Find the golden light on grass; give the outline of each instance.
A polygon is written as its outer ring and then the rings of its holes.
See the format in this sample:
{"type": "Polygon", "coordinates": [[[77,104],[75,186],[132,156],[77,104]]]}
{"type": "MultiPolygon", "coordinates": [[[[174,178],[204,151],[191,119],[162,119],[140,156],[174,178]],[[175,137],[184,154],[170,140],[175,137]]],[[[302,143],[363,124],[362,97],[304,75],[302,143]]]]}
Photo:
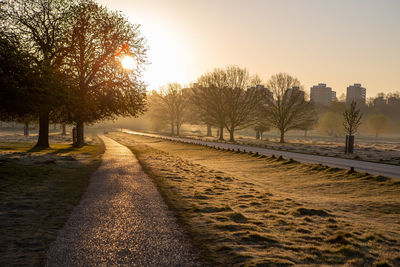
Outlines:
{"type": "Polygon", "coordinates": [[[130,70],[134,70],[136,67],[136,60],[131,56],[124,56],[121,60],[122,67],[125,69],[130,70]]]}
{"type": "Polygon", "coordinates": [[[316,265],[371,265],[370,262],[385,262],[389,265],[398,266],[398,246],[400,238],[398,215],[400,185],[398,180],[356,172],[350,174],[345,170],[323,166],[245,153],[235,153],[182,143],[172,143],[153,138],[119,133],[110,133],[112,137],[130,148],[135,154],[143,167],[154,180],[165,198],[177,211],[177,215],[196,238],[196,244],[205,249],[207,256],[216,260],[221,265],[316,265]]]}

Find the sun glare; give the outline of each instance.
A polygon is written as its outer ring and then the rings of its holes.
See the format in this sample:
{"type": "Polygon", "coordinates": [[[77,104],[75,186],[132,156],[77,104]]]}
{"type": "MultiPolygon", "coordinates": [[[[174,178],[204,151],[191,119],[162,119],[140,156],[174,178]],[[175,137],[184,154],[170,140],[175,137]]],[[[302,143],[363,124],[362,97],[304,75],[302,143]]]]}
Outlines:
{"type": "Polygon", "coordinates": [[[135,59],[131,56],[124,56],[121,61],[122,67],[129,70],[134,70],[136,67],[136,63],[135,59]]]}

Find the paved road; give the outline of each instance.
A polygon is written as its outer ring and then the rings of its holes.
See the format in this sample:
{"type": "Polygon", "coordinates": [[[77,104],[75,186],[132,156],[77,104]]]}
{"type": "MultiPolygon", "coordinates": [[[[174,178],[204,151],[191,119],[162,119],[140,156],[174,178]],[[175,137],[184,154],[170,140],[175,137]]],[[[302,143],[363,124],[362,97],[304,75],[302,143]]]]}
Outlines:
{"type": "Polygon", "coordinates": [[[86,193],[78,206],[74,208],[73,213],[48,252],[47,266],[201,266],[199,257],[181,231],[172,213],[163,201],[155,186],[150,179],[142,170],[137,160],[130,150],[109,138],[101,136],[106,148],[100,168],[91,176],[91,182],[86,193]]]}
{"type": "Polygon", "coordinates": [[[185,138],[171,137],[160,135],[144,133],[126,130],[123,131],[127,133],[159,138],[207,146],[214,147],[218,147],[228,149],[237,149],[249,151],[254,153],[257,152],[260,154],[268,156],[274,155],[283,157],[288,159],[292,158],[297,161],[302,162],[321,164],[332,167],[336,167],[348,169],[353,166],[357,172],[367,172],[372,174],[395,178],[400,178],[400,166],[385,164],[375,163],[363,161],[340,158],[322,156],[275,150],[256,147],[247,146],[214,142],[201,140],[197,140],[185,138]]]}

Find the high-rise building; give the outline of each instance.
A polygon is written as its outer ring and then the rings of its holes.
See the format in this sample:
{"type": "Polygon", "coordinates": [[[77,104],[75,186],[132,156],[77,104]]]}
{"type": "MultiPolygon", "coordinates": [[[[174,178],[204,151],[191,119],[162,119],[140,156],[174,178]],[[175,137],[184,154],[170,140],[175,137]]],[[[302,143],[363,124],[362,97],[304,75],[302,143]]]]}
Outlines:
{"type": "Polygon", "coordinates": [[[325,83],[318,83],[320,84],[314,86],[310,88],[310,100],[314,103],[316,103],[322,105],[327,106],[333,101],[337,101],[336,97],[336,93],[334,90],[333,92],[331,87],[327,87],[325,83]]]}
{"type": "Polygon", "coordinates": [[[264,93],[270,98],[274,97],[273,96],[273,93],[267,88],[263,85],[261,84],[257,84],[256,86],[249,88],[251,89],[264,90],[264,93]]]}
{"type": "Polygon", "coordinates": [[[387,102],[389,106],[390,105],[399,105],[400,107],[400,98],[393,96],[391,97],[389,97],[387,102]]]}
{"type": "Polygon", "coordinates": [[[362,84],[355,83],[354,85],[350,85],[347,89],[346,100],[346,104],[351,104],[352,101],[354,101],[358,104],[361,105],[365,105],[366,103],[366,88],[364,88],[360,85],[362,84]]]}
{"type": "Polygon", "coordinates": [[[291,87],[293,88],[288,88],[285,92],[285,94],[291,94],[296,93],[294,94],[298,95],[299,99],[305,100],[303,99],[305,99],[305,95],[304,91],[300,90],[300,87],[296,86],[291,87]]]}
{"type": "Polygon", "coordinates": [[[387,103],[386,98],[385,100],[384,96],[379,96],[373,99],[373,106],[378,107],[385,106],[387,103]]]}
{"type": "Polygon", "coordinates": [[[332,91],[331,102],[338,102],[338,99],[336,95],[336,91],[332,91]]]}

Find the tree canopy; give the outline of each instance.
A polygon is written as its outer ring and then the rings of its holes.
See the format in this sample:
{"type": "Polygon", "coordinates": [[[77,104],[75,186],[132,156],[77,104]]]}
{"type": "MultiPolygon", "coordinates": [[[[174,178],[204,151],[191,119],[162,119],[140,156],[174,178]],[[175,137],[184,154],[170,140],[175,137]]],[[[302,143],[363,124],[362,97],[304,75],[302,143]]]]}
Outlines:
{"type": "Polygon", "coordinates": [[[12,51],[12,55],[6,60],[13,60],[12,64],[7,63],[5,58],[1,58],[2,69],[1,82],[5,85],[0,93],[11,103],[2,106],[2,114],[13,114],[28,113],[39,117],[39,130],[38,147],[48,147],[48,128],[50,119],[62,122],[76,123],[78,132],[78,147],[84,144],[83,125],[105,119],[112,119],[118,116],[139,116],[145,109],[146,102],[145,83],[141,80],[143,67],[146,62],[146,48],[145,39],[140,35],[139,25],[132,24],[119,12],[113,12],[91,0],[70,1],[60,0],[14,0],[5,2],[0,5],[1,29],[1,52],[12,51]],[[123,68],[121,61],[129,55],[138,67],[128,70],[123,68]],[[11,68],[17,69],[19,65],[23,66],[18,71],[10,72],[11,68]]]}
{"type": "MultiPolygon", "coordinates": [[[[30,113],[39,115],[39,135],[36,147],[48,147],[48,126],[51,113],[58,109],[64,102],[67,97],[62,75],[59,71],[58,64],[63,47],[62,39],[63,35],[62,33],[66,26],[66,19],[69,15],[70,9],[75,1],[53,0],[15,0],[8,1],[0,5],[0,16],[2,19],[1,29],[8,40],[15,39],[19,45],[19,49],[31,59],[30,66],[37,74],[31,85],[25,89],[31,90],[29,101],[33,105],[26,105],[31,108],[30,113]]],[[[21,102],[21,99],[10,99],[8,100],[21,102]]]]}
{"type": "Polygon", "coordinates": [[[77,145],[82,146],[84,142],[83,123],[91,123],[105,119],[111,119],[117,116],[137,116],[145,110],[145,84],[141,80],[141,66],[146,60],[146,53],[145,40],[140,34],[139,26],[132,24],[120,13],[111,11],[93,1],[86,0],[71,8],[71,15],[68,19],[68,26],[63,35],[64,53],[60,63],[61,70],[68,76],[72,98],[68,109],[69,121],[77,123],[78,138],[77,145]],[[134,57],[138,67],[132,70],[123,69],[121,61],[124,56],[134,57]]]}

